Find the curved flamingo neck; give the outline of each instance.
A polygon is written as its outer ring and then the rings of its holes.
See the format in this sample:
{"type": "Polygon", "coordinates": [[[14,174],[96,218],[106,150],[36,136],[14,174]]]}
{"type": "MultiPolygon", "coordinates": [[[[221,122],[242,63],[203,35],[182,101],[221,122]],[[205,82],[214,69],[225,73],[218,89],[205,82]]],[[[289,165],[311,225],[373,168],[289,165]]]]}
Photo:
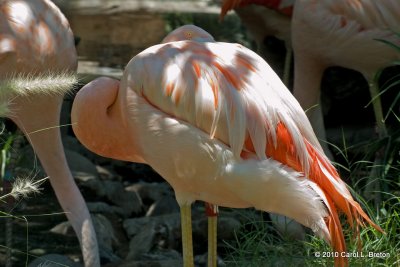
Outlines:
{"type": "Polygon", "coordinates": [[[121,103],[124,97],[119,97],[119,81],[107,78],[100,78],[83,87],[78,93],[75,98],[71,114],[72,126],[76,136],[88,149],[102,156],[115,159],[127,161],[144,162],[135,156],[139,151],[128,129],[128,124],[125,119],[123,107],[125,103],[121,103]]]}

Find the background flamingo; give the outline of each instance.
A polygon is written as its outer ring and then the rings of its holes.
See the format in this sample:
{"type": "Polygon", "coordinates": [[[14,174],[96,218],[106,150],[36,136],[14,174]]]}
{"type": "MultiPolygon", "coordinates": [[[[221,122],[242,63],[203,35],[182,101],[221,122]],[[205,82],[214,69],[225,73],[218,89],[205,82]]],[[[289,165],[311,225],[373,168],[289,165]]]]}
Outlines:
{"type": "Polygon", "coordinates": [[[386,135],[386,128],[383,120],[382,109],[374,76],[378,70],[389,65],[395,60],[400,58],[400,54],[387,45],[376,40],[381,39],[395,43],[399,43],[393,31],[400,31],[400,2],[395,0],[384,0],[380,1],[364,0],[357,1],[349,0],[341,0],[337,1],[327,0],[316,1],[312,0],[297,0],[294,10],[292,35],[295,58],[295,77],[293,94],[305,110],[315,106],[307,112],[313,126],[320,139],[326,140],[320,98],[320,86],[323,73],[328,66],[340,66],[356,70],[362,73],[368,81],[380,138],[386,135]]]}
{"type": "MultiPolygon", "coordinates": [[[[363,225],[362,218],[379,230],[381,229],[372,222],[353,198],[329,161],[324,155],[302,108],[265,61],[256,54],[240,45],[209,41],[210,35],[198,27],[188,25],[175,30],[165,39],[166,43],[150,47],[133,58],[126,67],[121,82],[110,78],[101,78],[94,80],[79,91],[74,101],[71,117],[75,134],[86,147],[100,155],[117,159],[149,164],[172,185],[181,208],[184,266],[193,266],[190,226],[190,205],[197,199],[217,205],[238,208],[253,207],[266,211],[279,213],[297,220],[331,243],[336,252],[346,250],[338,213],[345,213],[350,224],[354,226],[363,225]],[[175,38],[176,33],[192,39],[181,41],[181,37],[175,38]]],[[[335,258],[338,264],[345,265],[346,258],[335,258]]]]}
{"type": "MultiPolygon", "coordinates": [[[[240,18],[242,22],[246,27],[255,41],[257,46],[257,54],[265,56],[269,61],[276,56],[274,54],[262,49],[264,45],[265,38],[269,36],[274,36],[279,39],[284,41],[286,50],[286,54],[283,67],[282,80],[288,87],[290,74],[292,52],[291,39],[291,19],[293,7],[295,0],[288,0],[284,1],[280,0],[224,0],[222,4],[220,15],[222,19],[226,15],[228,11],[234,9],[236,13],[240,18]]],[[[280,68],[275,68],[276,72],[280,71],[280,68]]]]}
{"type": "MultiPolygon", "coordinates": [[[[393,61],[400,58],[400,54],[388,45],[378,41],[380,39],[399,44],[400,43],[394,32],[400,32],[400,2],[396,0],[383,0],[379,1],[367,0],[322,0],[318,1],[312,0],[298,0],[294,8],[292,32],[292,37],[295,59],[295,76],[293,93],[304,109],[310,109],[307,114],[320,140],[326,140],[326,136],[320,99],[320,86],[323,73],[328,66],[340,66],[360,71],[367,80],[372,100],[379,137],[385,137],[387,133],[375,75],[377,71],[392,64],[393,61]]],[[[379,191],[379,187],[372,190],[371,186],[379,186],[373,182],[378,175],[375,167],[371,173],[366,191],[379,191]]],[[[380,166],[381,162],[378,156],[375,160],[374,166],[380,166]]],[[[375,200],[379,202],[379,197],[375,200]]]]}
{"type": "Polygon", "coordinates": [[[65,157],[58,127],[60,111],[64,93],[71,89],[76,82],[76,76],[77,58],[73,36],[67,21],[60,11],[52,2],[45,0],[32,0],[28,1],[16,0],[0,1],[0,101],[2,108],[2,116],[11,118],[24,133],[32,145],[49,177],[52,186],[62,207],[76,232],[81,244],[85,265],[91,267],[100,266],[96,237],[88,210],[69,170],[65,157]]]}

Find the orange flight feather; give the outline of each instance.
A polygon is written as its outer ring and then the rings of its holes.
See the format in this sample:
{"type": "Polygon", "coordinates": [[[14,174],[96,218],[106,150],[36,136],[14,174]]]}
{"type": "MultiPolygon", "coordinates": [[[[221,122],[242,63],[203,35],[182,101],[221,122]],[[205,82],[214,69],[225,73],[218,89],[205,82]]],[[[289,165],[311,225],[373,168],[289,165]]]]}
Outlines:
{"type": "MultiPolygon", "coordinates": [[[[359,231],[358,227],[365,225],[361,217],[379,232],[384,232],[379,226],[372,222],[368,216],[362,209],[358,203],[354,200],[346,189],[347,196],[343,195],[327,176],[330,175],[339,183],[344,185],[333,165],[324,157],[305,139],[307,150],[311,158],[311,166],[307,177],[318,185],[324,196],[329,211],[329,215],[325,220],[330,233],[332,248],[341,255],[347,250],[339,217],[339,211],[345,214],[350,225],[353,226],[355,220],[356,234],[359,238],[359,231]],[[325,168],[328,173],[324,172],[325,168]]],[[[297,153],[292,136],[284,124],[281,121],[276,128],[276,133],[277,139],[276,144],[269,138],[266,150],[266,155],[286,165],[299,172],[305,173],[305,170],[297,156],[297,153]]],[[[338,256],[335,260],[335,266],[343,266],[347,265],[347,258],[338,256]]],[[[252,152],[255,152],[253,144],[249,136],[245,142],[245,149],[252,152]]]]}

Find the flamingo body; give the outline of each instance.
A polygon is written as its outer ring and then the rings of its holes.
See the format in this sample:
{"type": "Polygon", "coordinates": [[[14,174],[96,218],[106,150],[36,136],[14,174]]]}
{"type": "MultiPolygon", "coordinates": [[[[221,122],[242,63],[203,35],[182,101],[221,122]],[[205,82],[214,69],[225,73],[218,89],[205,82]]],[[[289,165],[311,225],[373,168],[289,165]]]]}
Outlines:
{"type": "Polygon", "coordinates": [[[0,103],[2,107],[1,116],[11,118],[25,134],[32,145],[41,162],[43,167],[48,175],[57,197],[77,235],[81,244],[85,266],[95,267],[100,265],[96,238],[89,212],[69,170],[64,153],[59,128],[59,118],[64,93],[71,90],[76,81],[77,56],[72,32],[66,19],[59,10],[51,1],[43,0],[5,0],[0,2],[0,103]]]}
{"type": "Polygon", "coordinates": [[[48,72],[51,65],[53,71],[64,71],[68,69],[76,69],[77,63],[72,32],[66,19],[55,5],[49,1],[14,1],[6,0],[1,3],[0,31],[1,35],[0,40],[1,61],[0,70],[0,74],[3,79],[21,72],[30,74],[48,72]],[[63,57],[59,56],[63,53],[63,57]],[[61,28],[66,30],[59,30],[61,28]]]}
{"type": "MultiPolygon", "coordinates": [[[[221,7],[220,17],[223,18],[229,10],[234,9],[247,29],[257,45],[257,52],[265,58],[272,59],[276,54],[262,50],[266,36],[274,36],[279,39],[284,41],[286,49],[286,55],[282,74],[284,83],[287,85],[289,80],[292,53],[291,42],[291,19],[293,8],[295,1],[291,0],[284,1],[280,0],[224,0],[221,7]]],[[[277,66],[271,66],[277,70],[282,69],[277,66]]]]}
{"type": "MultiPolygon", "coordinates": [[[[319,104],[320,87],[323,71],[329,66],[340,66],[356,70],[362,73],[369,83],[373,99],[378,93],[373,85],[374,74],[380,69],[390,65],[395,60],[400,58],[399,53],[387,45],[377,40],[382,39],[399,45],[399,41],[394,32],[400,32],[399,22],[400,2],[395,0],[374,1],[370,0],[341,0],[337,1],[329,0],[316,1],[312,0],[297,0],[294,10],[292,29],[292,40],[295,57],[295,69],[294,94],[304,109],[306,109],[319,104]]],[[[326,140],[321,107],[310,110],[308,114],[315,130],[321,139],[326,140]]],[[[382,111],[380,104],[374,104],[374,109],[379,128],[384,131],[382,111]]]]}
{"type": "Polygon", "coordinates": [[[369,78],[379,69],[391,64],[394,59],[400,58],[399,53],[382,42],[376,41],[379,39],[395,43],[399,42],[394,32],[400,30],[398,14],[400,10],[400,2],[393,0],[387,0],[379,1],[365,0],[359,1],[349,0],[329,1],[331,0],[318,1],[300,0],[296,6],[293,25],[295,29],[292,34],[296,40],[296,53],[302,54],[306,53],[318,58],[327,66],[339,65],[348,68],[357,70],[369,78]]]}
{"type": "Polygon", "coordinates": [[[215,205],[238,208],[251,207],[282,214],[295,219],[329,241],[336,250],[343,251],[345,246],[336,207],[347,215],[350,223],[361,223],[360,216],[376,227],[353,199],[331,164],[324,155],[305,114],[298,103],[265,61],[253,52],[238,44],[215,42],[211,36],[196,38],[196,32],[205,32],[193,26],[183,26],[170,35],[187,30],[195,35],[189,40],[167,36],[162,44],[152,46],[134,57],[127,65],[121,82],[107,78],[100,78],[85,86],[76,96],[72,112],[72,119],[76,135],[88,148],[101,155],[149,164],[172,185],[180,206],[188,205],[198,199],[215,205]]]}

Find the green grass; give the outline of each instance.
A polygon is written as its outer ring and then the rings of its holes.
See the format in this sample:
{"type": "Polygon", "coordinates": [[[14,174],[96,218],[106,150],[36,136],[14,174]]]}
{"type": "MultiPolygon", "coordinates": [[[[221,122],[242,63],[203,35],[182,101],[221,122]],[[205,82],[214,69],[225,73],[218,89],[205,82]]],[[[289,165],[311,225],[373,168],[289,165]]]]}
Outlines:
{"type": "MultiPolygon", "coordinates": [[[[224,259],[228,266],[254,267],[261,266],[333,266],[332,250],[326,242],[319,238],[313,235],[308,235],[304,241],[292,240],[283,236],[268,222],[261,219],[261,215],[259,220],[253,218],[236,233],[236,238],[235,242],[227,243],[226,248],[227,255],[224,259]]],[[[385,232],[387,234],[382,234],[371,227],[363,228],[360,234],[362,242],[362,248],[359,252],[359,243],[353,238],[354,230],[345,227],[344,232],[347,243],[347,247],[348,255],[353,257],[348,257],[350,266],[400,266],[400,197],[391,196],[391,198],[383,203],[378,214],[372,216],[385,232]]],[[[259,215],[259,212],[255,211],[253,212],[259,215]]]]}

